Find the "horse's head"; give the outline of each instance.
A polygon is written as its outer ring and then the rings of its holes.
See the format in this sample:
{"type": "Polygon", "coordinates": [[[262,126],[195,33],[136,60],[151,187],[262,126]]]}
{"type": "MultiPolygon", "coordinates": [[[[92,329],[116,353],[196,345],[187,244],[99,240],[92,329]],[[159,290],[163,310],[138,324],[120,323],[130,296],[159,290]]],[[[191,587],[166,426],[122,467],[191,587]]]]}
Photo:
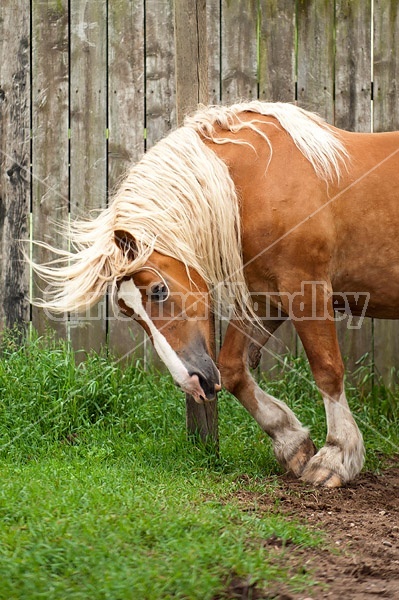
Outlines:
{"type": "MultiPolygon", "coordinates": [[[[126,315],[138,321],[150,337],[158,354],[169,370],[175,381],[185,392],[191,394],[199,404],[204,400],[213,400],[220,389],[220,375],[211,357],[214,344],[214,332],[211,302],[207,286],[201,277],[194,270],[188,270],[181,262],[154,251],[144,265],[129,276],[122,278],[117,285],[117,299],[120,310],[126,315]]],[[[124,232],[115,232],[115,241],[123,251],[134,260],[136,249],[134,239],[124,232]]]]}

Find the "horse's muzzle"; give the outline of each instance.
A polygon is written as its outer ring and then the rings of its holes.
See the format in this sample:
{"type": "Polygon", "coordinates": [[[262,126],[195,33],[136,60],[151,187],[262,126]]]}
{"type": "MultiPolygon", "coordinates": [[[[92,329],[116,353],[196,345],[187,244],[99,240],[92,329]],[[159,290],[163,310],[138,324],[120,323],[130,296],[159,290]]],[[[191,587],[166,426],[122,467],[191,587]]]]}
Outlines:
{"type": "Polygon", "coordinates": [[[210,401],[215,400],[217,394],[221,389],[220,379],[220,375],[216,368],[217,376],[212,378],[205,378],[205,376],[197,371],[195,372],[189,372],[191,376],[197,376],[198,378],[199,384],[204,393],[206,400],[210,401]]]}
{"type": "Polygon", "coordinates": [[[192,344],[187,348],[179,352],[178,354],[189,374],[192,377],[196,376],[200,386],[204,393],[204,400],[211,401],[215,399],[217,394],[221,389],[221,379],[220,374],[214,362],[207,352],[204,341],[202,339],[192,344]]]}

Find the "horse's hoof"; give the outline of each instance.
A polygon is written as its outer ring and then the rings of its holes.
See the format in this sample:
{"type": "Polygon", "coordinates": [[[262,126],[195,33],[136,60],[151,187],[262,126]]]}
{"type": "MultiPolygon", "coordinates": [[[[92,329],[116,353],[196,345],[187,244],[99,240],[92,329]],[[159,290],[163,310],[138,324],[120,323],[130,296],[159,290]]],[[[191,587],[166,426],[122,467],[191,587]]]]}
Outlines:
{"type": "Polygon", "coordinates": [[[313,465],[311,461],[305,468],[301,476],[302,480],[315,486],[329,488],[337,488],[342,486],[344,482],[342,477],[337,473],[327,468],[314,464],[313,465]]]}
{"type": "Polygon", "coordinates": [[[285,467],[296,476],[299,477],[301,476],[308,463],[317,451],[317,449],[311,439],[308,437],[303,441],[293,455],[289,459],[285,461],[285,467]]]}

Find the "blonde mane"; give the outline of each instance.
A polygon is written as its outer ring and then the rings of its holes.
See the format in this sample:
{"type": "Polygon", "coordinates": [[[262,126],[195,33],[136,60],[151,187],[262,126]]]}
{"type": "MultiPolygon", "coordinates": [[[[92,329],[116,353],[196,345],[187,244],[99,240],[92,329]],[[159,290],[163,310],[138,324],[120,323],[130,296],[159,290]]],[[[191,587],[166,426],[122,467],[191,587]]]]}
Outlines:
{"type": "MultiPolygon", "coordinates": [[[[110,285],[114,286],[118,279],[134,272],[144,266],[153,250],[181,261],[186,267],[194,269],[207,283],[217,311],[234,303],[237,313],[246,316],[253,315],[249,292],[244,278],[242,252],[239,202],[233,181],[225,164],[204,142],[203,137],[223,144],[232,141],[216,133],[216,126],[227,131],[238,132],[246,128],[254,129],[271,146],[267,136],[258,127],[259,119],[241,121],[239,114],[245,111],[275,117],[292,138],[298,148],[312,164],[318,176],[328,181],[340,176],[340,165],[347,156],[344,147],[328,126],[319,117],[289,104],[253,102],[229,107],[215,106],[201,109],[194,115],[185,120],[184,126],[174,131],[148,151],[138,163],[131,168],[108,208],[92,221],[78,221],[71,227],[70,238],[73,252],[53,249],[43,243],[38,243],[56,253],[58,259],[44,265],[33,265],[34,270],[50,284],[51,290],[48,300],[35,302],[55,312],[84,309],[98,301],[110,285]],[[115,244],[114,235],[116,231],[127,231],[136,241],[138,249],[137,256],[132,260],[115,244]]],[[[237,143],[245,143],[238,136],[237,143]]]]}

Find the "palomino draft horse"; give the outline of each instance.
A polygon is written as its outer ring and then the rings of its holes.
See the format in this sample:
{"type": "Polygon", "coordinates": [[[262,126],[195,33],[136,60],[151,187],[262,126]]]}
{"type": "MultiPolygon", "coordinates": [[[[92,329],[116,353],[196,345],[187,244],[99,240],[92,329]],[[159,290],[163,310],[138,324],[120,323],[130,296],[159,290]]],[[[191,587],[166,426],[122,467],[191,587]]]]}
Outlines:
{"type": "Polygon", "coordinates": [[[198,401],[213,400],[222,385],[234,394],[272,439],[277,460],[296,475],[313,484],[335,487],[351,480],[362,468],[364,453],[363,439],[348,406],[343,385],[344,371],[335,329],[334,308],[348,308],[352,314],[390,319],[399,317],[399,171],[398,167],[399,133],[369,134],[348,133],[329,126],[317,116],[289,104],[253,102],[231,106],[203,108],[153,148],[129,172],[110,206],[93,221],[75,223],[71,235],[75,253],[57,251],[60,264],[35,265],[36,271],[51,284],[52,292],[43,305],[53,311],[78,310],[97,302],[110,285],[122,312],[140,321],[178,385],[198,401]],[[317,452],[307,431],[284,403],[261,390],[248,370],[257,364],[260,350],[284,319],[291,318],[302,342],[325,405],[328,430],[325,446],[317,452]],[[231,318],[216,365],[211,357],[213,331],[211,315],[229,307],[231,318]]]}

